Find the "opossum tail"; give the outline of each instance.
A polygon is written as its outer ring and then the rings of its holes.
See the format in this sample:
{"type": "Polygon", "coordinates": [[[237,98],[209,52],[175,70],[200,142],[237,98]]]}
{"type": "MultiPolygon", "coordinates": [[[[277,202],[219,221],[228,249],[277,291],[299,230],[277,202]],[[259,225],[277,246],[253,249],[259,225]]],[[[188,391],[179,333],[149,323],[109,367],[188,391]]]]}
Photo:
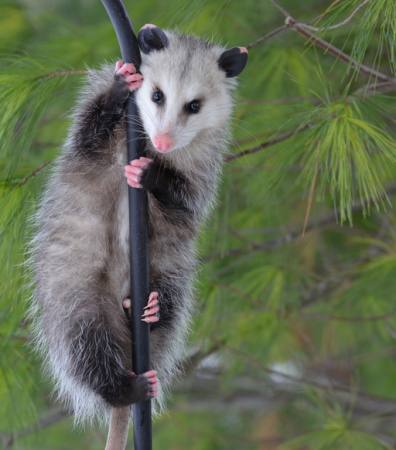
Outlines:
{"type": "Polygon", "coordinates": [[[125,450],[127,442],[129,425],[130,411],[130,407],[124,407],[120,408],[112,408],[111,417],[107,440],[105,450],[125,450]]]}

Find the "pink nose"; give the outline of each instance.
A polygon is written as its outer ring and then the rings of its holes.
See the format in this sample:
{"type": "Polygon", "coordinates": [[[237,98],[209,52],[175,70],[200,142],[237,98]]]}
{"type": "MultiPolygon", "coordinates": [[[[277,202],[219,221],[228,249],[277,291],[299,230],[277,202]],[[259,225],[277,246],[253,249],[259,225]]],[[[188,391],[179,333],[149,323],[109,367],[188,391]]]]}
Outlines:
{"type": "Polygon", "coordinates": [[[165,133],[164,134],[160,134],[156,136],[153,140],[154,145],[156,149],[162,152],[167,152],[173,145],[173,141],[169,134],[165,133]]]}

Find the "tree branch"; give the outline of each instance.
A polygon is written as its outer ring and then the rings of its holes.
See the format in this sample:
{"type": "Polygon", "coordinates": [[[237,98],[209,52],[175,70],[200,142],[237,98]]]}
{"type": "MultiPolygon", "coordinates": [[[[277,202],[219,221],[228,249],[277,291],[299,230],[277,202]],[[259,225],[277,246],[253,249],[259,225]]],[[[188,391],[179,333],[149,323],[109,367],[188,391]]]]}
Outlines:
{"type": "Polygon", "coordinates": [[[230,162],[245,156],[260,152],[262,150],[287,140],[290,138],[295,136],[313,127],[313,124],[307,124],[300,126],[295,129],[279,134],[279,135],[252,148],[244,150],[238,153],[229,156],[225,158],[225,162],[230,162]]]}
{"type": "Polygon", "coordinates": [[[25,176],[22,180],[18,182],[16,186],[19,187],[20,187],[26,184],[29,180],[37,175],[49,165],[53,161],[46,161],[35,169],[29,174],[25,176]]]}
{"type": "Polygon", "coordinates": [[[302,395],[306,387],[314,388],[321,391],[327,396],[338,401],[355,416],[373,414],[384,417],[396,417],[396,402],[392,399],[369,394],[350,385],[345,384],[331,374],[326,374],[323,370],[307,369],[296,367],[296,373],[277,370],[270,366],[265,365],[259,358],[245,351],[226,344],[223,348],[244,359],[247,375],[234,376],[227,390],[222,389],[223,385],[222,375],[224,368],[222,363],[206,365],[200,370],[195,371],[178,386],[177,392],[188,396],[189,402],[178,402],[173,405],[173,410],[202,411],[217,411],[221,412],[228,408],[241,413],[251,412],[268,413],[275,410],[286,402],[303,399],[302,395]],[[249,371],[249,364],[254,369],[249,371]],[[264,380],[260,374],[265,374],[264,380]]]}
{"type": "Polygon", "coordinates": [[[380,93],[384,94],[394,92],[396,89],[396,85],[395,81],[388,81],[384,82],[379,82],[370,83],[356,90],[351,96],[359,96],[365,98],[376,95],[376,94],[380,93]]]}
{"type": "Polygon", "coordinates": [[[69,416],[69,413],[64,410],[60,408],[55,408],[47,414],[38,420],[39,421],[35,424],[10,435],[2,436],[3,445],[5,450],[11,449],[16,441],[31,434],[35,433],[40,430],[44,429],[53,425],[59,422],[69,416]]]}
{"type": "Polygon", "coordinates": [[[353,386],[346,386],[339,383],[332,383],[331,380],[324,380],[320,373],[318,378],[315,373],[310,374],[292,375],[289,373],[282,372],[266,366],[257,358],[242,350],[231,347],[227,345],[226,348],[234,353],[238,354],[257,368],[262,371],[273,377],[271,382],[275,388],[295,392],[296,386],[306,386],[313,387],[322,391],[341,401],[345,405],[351,407],[355,410],[360,410],[365,414],[369,413],[376,414],[396,415],[396,401],[389,399],[365,393],[365,392],[354,390],[353,386]]]}
{"type": "Polygon", "coordinates": [[[314,319],[326,321],[347,322],[351,323],[353,322],[360,323],[369,322],[386,321],[394,319],[396,315],[396,310],[393,310],[388,313],[380,315],[374,316],[346,316],[330,315],[312,312],[304,313],[298,316],[309,319],[315,318],[314,319]]]}
{"type": "Polygon", "coordinates": [[[192,373],[203,360],[211,355],[216,352],[224,346],[225,342],[224,340],[220,340],[215,342],[206,350],[200,348],[189,356],[182,362],[182,366],[184,375],[188,375],[192,373]]]}
{"type": "MultiPolygon", "coordinates": [[[[295,129],[279,134],[279,135],[252,148],[244,150],[238,153],[231,155],[227,156],[225,159],[226,162],[230,162],[245,156],[260,152],[262,150],[287,140],[313,127],[313,124],[306,124],[295,129]]],[[[47,167],[53,161],[46,161],[33,170],[32,172],[24,177],[18,181],[14,180],[10,180],[10,182],[14,183],[16,187],[20,187],[26,184],[30,179],[34,177],[47,167]]],[[[6,183],[6,180],[2,181],[6,183]]]]}
{"type": "Polygon", "coordinates": [[[0,180],[0,183],[4,185],[10,185],[10,187],[17,188],[23,186],[29,182],[31,178],[35,177],[49,165],[53,162],[51,161],[46,161],[38,166],[31,172],[22,178],[17,178],[0,180]]]}
{"type": "Polygon", "coordinates": [[[359,72],[366,75],[375,77],[375,79],[384,82],[390,82],[396,85],[396,79],[389,75],[383,73],[371,67],[361,63],[329,42],[317,36],[312,32],[310,30],[310,26],[304,23],[299,22],[294,18],[291,15],[288,11],[279,4],[277,0],[270,0],[274,5],[285,17],[285,24],[290,28],[294,30],[306,38],[308,38],[311,43],[317,47],[322,49],[331,54],[341,61],[349,64],[359,72]]]}
{"type": "Polygon", "coordinates": [[[50,72],[46,74],[40,76],[39,79],[45,79],[43,80],[49,79],[68,76],[80,76],[85,75],[87,74],[87,70],[81,69],[71,69],[69,70],[59,70],[50,72]]]}
{"type": "MultiPolygon", "coordinates": [[[[262,243],[253,243],[249,246],[244,248],[237,248],[231,249],[224,253],[215,255],[207,259],[206,262],[212,261],[218,259],[224,259],[230,257],[241,256],[239,255],[255,252],[268,251],[272,251],[283,245],[293,242],[302,237],[301,232],[301,228],[298,228],[286,234],[286,235],[275,238],[262,243]]],[[[311,221],[306,227],[305,232],[307,235],[310,231],[319,230],[333,224],[337,224],[337,216],[333,211],[332,213],[318,220],[311,221]]],[[[365,204],[364,202],[357,202],[352,208],[352,214],[358,213],[364,208],[365,204]]],[[[392,183],[386,190],[386,196],[392,196],[396,194],[396,183],[392,183]]]]}

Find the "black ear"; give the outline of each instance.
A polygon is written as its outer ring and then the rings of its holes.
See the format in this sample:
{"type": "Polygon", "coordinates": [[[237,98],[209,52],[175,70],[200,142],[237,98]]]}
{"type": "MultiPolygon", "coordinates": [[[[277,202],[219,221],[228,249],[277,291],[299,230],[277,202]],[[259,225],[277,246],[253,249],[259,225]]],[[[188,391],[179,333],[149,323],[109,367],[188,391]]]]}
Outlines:
{"type": "Polygon", "coordinates": [[[247,64],[248,57],[248,53],[246,48],[242,47],[237,47],[230,49],[223,52],[218,60],[219,67],[226,72],[226,77],[234,77],[239,75],[247,64]]]}
{"type": "Polygon", "coordinates": [[[159,28],[154,25],[147,24],[139,31],[138,36],[138,43],[140,48],[143,53],[147,54],[154,50],[160,50],[168,46],[169,41],[165,33],[159,28]]]}

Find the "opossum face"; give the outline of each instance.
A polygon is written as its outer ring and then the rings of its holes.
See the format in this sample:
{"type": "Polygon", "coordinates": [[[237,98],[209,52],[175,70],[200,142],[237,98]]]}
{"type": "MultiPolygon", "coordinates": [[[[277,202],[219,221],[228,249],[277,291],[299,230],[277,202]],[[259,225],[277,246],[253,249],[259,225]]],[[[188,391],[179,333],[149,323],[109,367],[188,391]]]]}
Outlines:
{"type": "Polygon", "coordinates": [[[227,51],[192,37],[163,31],[151,25],[143,28],[139,34],[139,44],[143,52],[141,69],[144,79],[142,87],[135,94],[145,130],[157,152],[167,153],[177,149],[183,150],[204,133],[226,125],[232,110],[232,89],[235,84],[230,80],[241,72],[247,62],[247,50],[242,48],[235,48],[227,51]]]}

